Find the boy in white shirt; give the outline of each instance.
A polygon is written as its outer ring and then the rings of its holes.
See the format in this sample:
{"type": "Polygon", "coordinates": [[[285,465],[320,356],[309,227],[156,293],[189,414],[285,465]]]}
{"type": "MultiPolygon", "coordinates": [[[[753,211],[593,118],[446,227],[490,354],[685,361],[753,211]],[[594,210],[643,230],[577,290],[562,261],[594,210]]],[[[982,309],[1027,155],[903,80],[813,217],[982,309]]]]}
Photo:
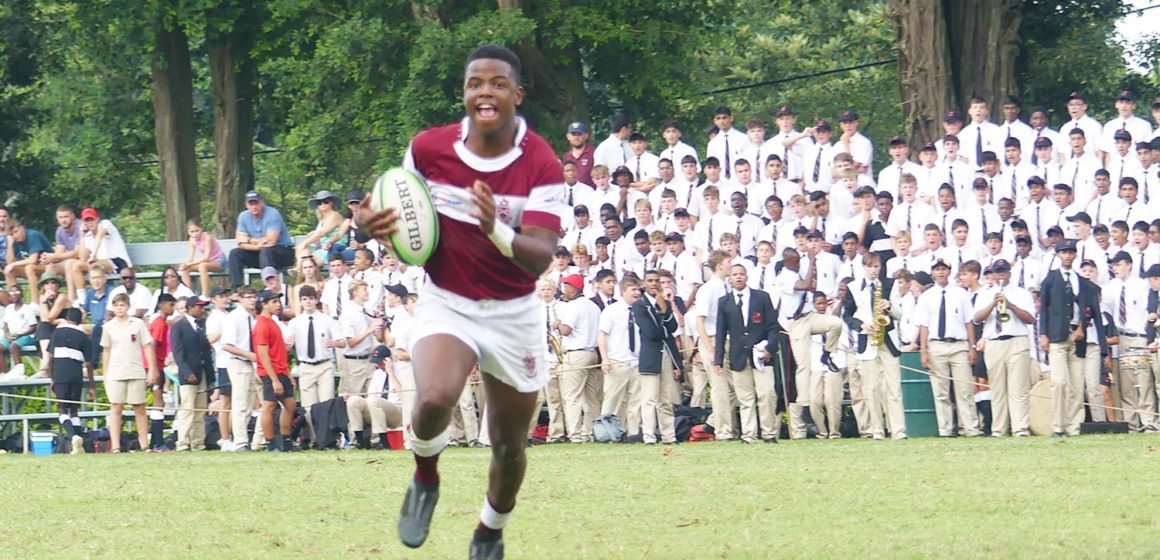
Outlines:
{"type": "Polygon", "coordinates": [[[1020,208],[1026,204],[1029,198],[1026,188],[1026,182],[1034,173],[1034,168],[1022,158],[1022,142],[1017,138],[1013,137],[1007,139],[1004,144],[1005,165],[996,181],[993,194],[995,198],[1009,198],[1014,202],[1016,207],[1020,208]]]}
{"type": "Polygon", "coordinates": [[[1150,203],[1153,197],[1160,194],[1160,163],[1156,162],[1156,149],[1160,146],[1160,142],[1154,141],[1150,142],[1136,142],[1136,153],[1141,172],[1138,181],[1142,197],[1146,203],[1150,203]]]}
{"type": "Polygon", "coordinates": [[[695,190],[693,198],[698,202],[688,209],[690,214],[696,217],[698,222],[716,214],[720,210],[717,206],[707,212],[704,208],[704,199],[708,188],[713,186],[719,203],[721,193],[727,190],[730,182],[723,179],[721,175],[721,167],[719,161],[714,157],[709,157],[704,160],[703,167],[706,179],[695,190]]]}
{"type": "Polygon", "coordinates": [[[938,164],[938,154],[935,144],[927,142],[922,148],[919,153],[920,168],[914,173],[918,183],[917,199],[932,206],[936,206],[937,193],[939,186],[947,181],[946,168],[938,164]]]}
{"type": "Polygon", "coordinates": [[[982,242],[986,233],[1000,231],[1002,221],[999,217],[997,207],[988,201],[990,197],[990,191],[987,179],[980,177],[973,182],[974,204],[970,207],[964,210],[971,231],[978,233],[974,240],[982,242]]]}
{"type": "MultiPolygon", "coordinates": [[[[1146,141],[1150,139],[1152,134],[1152,129],[1146,120],[1134,115],[1136,107],[1136,97],[1131,91],[1126,89],[1119,92],[1114,105],[1118,117],[1109,120],[1104,126],[1101,139],[1102,145],[1110,147],[1114,145],[1114,132],[1125,129],[1135,141],[1146,141]]],[[[1110,154],[1111,149],[1107,148],[1110,154]]]]}
{"type": "Polygon", "coordinates": [[[1036,136],[1034,131],[1031,126],[1019,119],[1020,114],[1022,109],[1021,104],[1017,98],[1013,96],[1006,96],[1003,102],[1002,111],[1005,121],[999,124],[1001,136],[1007,139],[1016,138],[1020,141],[1021,146],[1028,147],[1032,145],[1036,136]]]}
{"type": "Polygon", "coordinates": [[[721,167],[725,179],[730,180],[733,175],[733,164],[737,159],[742,157],[743,151],[749,142],[746,134],[733,127],[734,119],[731,109],[725,106],[718,106],[714,113],[714,124],[719,132],[708,142],[706,149],[706,165],[709,157],[716,158],[721,167]]]}
{"type": "Polygon", "coordinates": [[[958,144],[957,136],[961,132],[964,122],[961,113],[955,110],[950,110],[944,114],[941,124],[944,130],[943,138],[935,142],[941,163],[953,162],[959,162],[966,163],[966,160],[957,155],[957,151],[948,153],[945,145],[947,141],[946,137],[951,136],[955,137],[955,143],[958,144]]]}
{"type": "MultiPolygon", "coordinates": [[[[893,236],[905,231],[915,238],[919,237],[927,224],[932,222],[935,216],[935,211],[927,204],[916,199],[918,186],[915,176],[910,174],[905,174],[901,177],[899,196],[901,202],[894,208],[886,225],[886,234],[893,236]]],[[[891,274],[889,262],[886,262],[887,274],[891,274]]]]}
{"type": "MultiPolygon", "coordinates": [[[[807,190],[826,190],[833,181],[830,171],[830,166],[833,160],[833,146],[831,142],[833,134],[832,126],[824,120],[819,120],[814,126],[804,130],[799,136],[809,136],[813,138],[813,142],[807,144],[802,157],[803,184],[807,190]]],[[[790,140],[796,144],[798,139],[791,135],[790,140]]]]}
{"type": "Polygon", "coordinates": [[[1056,149],[1052,140],[1046,137],[1039,137],[1034,144],[1034,150],[1037,161],[1035,175],[1044,180],[1046,185],[1053,185],[1060,182],[1061,174],[1061,169],[1059,163],[1054,160],[1056,149]]]}
{"type": "Polygon", "coordinates": [[[700,164],[698,159],[696,150],[688,144],[682,141],[682,132],[678,123],[674,120],[670,120],[662,125],[662,136],[665,141],[666,145],[658,155],[663,159],[668,159],[676,165],[684,163],[686,157],[692,157],[694,168],[694,176],[700,169],[700,164]]]}
{"type": "MultiPolygon", "coordinates": [[[[763,179],[763,171],[764,159],[772,152],[766,147],[765,130],[765,123],[759,119],[750,119],[746,124],[746,135],[749,141],[742,152],[741,158],[751,163],[752,180],[760,183],[763,179]]],[[[736,170],[736,161],[734,165],[736,170]]]]}
{"type": "MultiPolygon", "coordinates": [[[[1055,147],[1054,159],[1059,160],[1063,159],[1064,154],[1061,149],[1066,140],[1059,132],[1053,129],[1048,126],[1049,122],[1046,110],[1043,106],[1036,106],[1031,109],[1029,120],[1036,140],[1042,137],[1050,139],[1055,147]]],[[[1038,164],[1038,159],[1033,150],[1030,161],[1033,166],[1038,164]]],[[[1034,141],[1029,145],[1034,146],[1034,141]]]]}
{"type": "Polygon", "coordinates": [[[967,164],[962,156],[958,155],[960,146],[958,138],[952,135],[947,135],[942,139],[944,155],[941,165],[946,169],[947,177],[946,181],[956,188],[956,197],[965,200],[969,200],[972,180],[977,169],[967,164]]]}
{"type": "Polygon", "coordinates": [[[1092,153],[1086,150],[1087,142],[1083,129],[1076,128],[1069,131],[1069,140],[1071,148],[1071,154],[1067,161],[1061,167],[1061,180],[1071,185],[1076,195],[1077,200],[1086,203],[1097,196],[1093,183],[1095,172],[1103,167],[1100,162],[1092,153]]]}
{"type": "Polygon", "coordinates": [[[881,170],[878,176],[877,190],[888,192],[895,196],[896,202],[901,202],[899,190],[900,181],[905,174],[915,175],[921,171],[918,165],[909,160],[910,149],[904,137],[894,136],[890,141],[888,152],[892,160],[891,164],[881,170]]]}
{"type": "Polygon", "coordinates": [[[915,251],[916,255],[935,251],[945,245],[946,238],[941,236],[941,233],[950,231],[955,220],[960,219],[965,219],[965,215],[957,205],[956,190],[950,183],[943,183],[938,190],[938,205],[931,223],[937,225],[941,240],[938,245],[931,245],[930,240],[923,247],[915,251]]]}
{"type": "Polygon", "coordinates": [[[859,172],[861,183],[866,184],[873,184],[873,147],[872,142],[858,131],[859,121],[859,116],[853,109],[847,109],[840,114],[838,118],[839,125],[842,130],[842,134],[836,145],[836,150],[848,153],[852,156],[854,163],[854,169],[859,172]]]}
{"type": "Polygon", "coordinates": [[[1112,192],[1110,174],[1104,169],[1098,169],[1094,174],[1094,184],[1096,196],[1087,206],[1086,211],[1092,218],[1094,224],[1110,225],[1114,221],[1114,217],[1120,214],[1125,204],[1117,192],[1112,192]]]}
{"type": "Polygon", "coordinates": [[[1143,171],[1132,151],[1133,146],[1131,134],[1126,129],[1114,132],[1114,147],[1107,154],[1105,160],[1105,168],[1109,171],[1113,184],[1126,177],[1136,178],[1138,183],[1143,171]]]}
{"type": "Polygon", "coordinates": [[[974,97],[969,100],[968,115],[972,122],[965,126],[957,135],[969,165],[980,166],[982,153],[988,151],[998,153],[1001,149],[1003,141],[999,127],[988,120],[989,114],[989,107],[987,102],[979,97],[974,97]]]}
{"type": "Polygon", "coordinates": [[[902,231],[893,236],[892,241],[895,256],[887,261],[886,266],[886,273],[887,277],[893,277],[899,270],[906,270],[912,273],[920,271],[929,271],[929,267],[927,259],[911,256],[910,251],[912,243],[912,238],[909,231],[902,231]]]}

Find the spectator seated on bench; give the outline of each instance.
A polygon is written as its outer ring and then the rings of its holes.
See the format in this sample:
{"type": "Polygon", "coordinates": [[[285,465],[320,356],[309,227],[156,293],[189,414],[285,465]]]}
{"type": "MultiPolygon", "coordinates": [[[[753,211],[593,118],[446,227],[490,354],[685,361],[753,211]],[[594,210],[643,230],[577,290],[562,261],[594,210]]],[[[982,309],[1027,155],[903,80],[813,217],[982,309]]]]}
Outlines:
{"type": "Polygon", "coordinates": [[[11,367],[4,370],[0,379],[16,379],[24,377],[24,367],[22,363],[22,352],[37,353],[35,334],[38,322],[35,306],[23,303],[23,289],[18,285],[14,285],[7,292],[12,302],[3,309],[3,320],[0,324],[0,345],[3,349],[3,353],[11,356],[11,367]]]}
{"type": "Polygon", "coordinates": [[[235,289],[244,284],[244,273],[246,268],[259,268],[272,267],[281,270],[291,267],[294,262],[294,243],[288,232],[284,219],[277,209],[267,206],[260,194],[255,191],[250,191],[245,195],[246,210],[239,215],[236,236],[238,247],[230,252],[228,261],[231,285],[235,289]]]}

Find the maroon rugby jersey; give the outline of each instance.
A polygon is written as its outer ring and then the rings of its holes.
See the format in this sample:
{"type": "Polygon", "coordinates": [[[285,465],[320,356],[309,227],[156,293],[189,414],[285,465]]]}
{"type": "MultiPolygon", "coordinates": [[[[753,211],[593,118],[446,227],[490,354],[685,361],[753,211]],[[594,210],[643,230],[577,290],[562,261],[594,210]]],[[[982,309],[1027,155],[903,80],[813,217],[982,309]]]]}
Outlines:
{"type": "Polygon", "coordinates": [[[414,137],[404,159],[404,167],[426,180],[439,215],[440,231],[439,244],[424,268],[433,282],[441,288],[474,300],[492,299],[507,300],[531,294],[537,278],[503,255],[479,228],[478,220],[470,214],[475,208],[469,189],[477,178],[491,186],[496,200],[496,219],[517,230],[523,225],[532,225],[554,231],[559,231],[564,192],[562,167],[551,147],[543,138],[528,129],[525,121],[519,117],[515,148],[497,158],[483,158],[469,151],[464,142],[470,121],[466,118],[459,123],[425,130],[414,137]]]}

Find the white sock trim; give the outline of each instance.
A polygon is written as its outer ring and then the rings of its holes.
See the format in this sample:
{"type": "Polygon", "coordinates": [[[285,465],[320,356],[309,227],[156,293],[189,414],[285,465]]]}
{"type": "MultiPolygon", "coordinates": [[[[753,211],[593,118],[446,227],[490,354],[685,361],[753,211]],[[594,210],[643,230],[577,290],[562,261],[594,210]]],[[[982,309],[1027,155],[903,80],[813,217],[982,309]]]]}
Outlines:
{"type": "Polygon", "coordinates": [[[449,440],[449,430],[444,430],[441,434],[430,440],[421,440],[412,433],[411,448],[415,455],[422,457],[431,457],[436,455],[442,451],[446,446],[449,440]]]}
{"type": "Polygon", "coordinates": [[[70,420],[70,417],[66,414],[59,414],[58,419],[59,417],[59,423],[63,425],[66,422],[70,420]]]}
{"type": "Polygon", "coordinates": [[[502,530],[508,522],[512,512],[502,513],[497,512],[491,504],[489,500],[485,497],[485,501],[480,513],[480,517],[481,523],[488,528],[494,530],[502,530]]]}

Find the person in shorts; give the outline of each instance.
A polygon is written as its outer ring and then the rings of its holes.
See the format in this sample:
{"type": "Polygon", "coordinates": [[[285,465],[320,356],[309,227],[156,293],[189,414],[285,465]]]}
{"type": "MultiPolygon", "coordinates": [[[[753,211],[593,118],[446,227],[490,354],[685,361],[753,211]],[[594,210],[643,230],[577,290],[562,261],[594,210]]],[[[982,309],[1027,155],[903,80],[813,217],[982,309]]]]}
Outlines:
{"type": "Polygon", "coordinates": [[[77,454],[83,447],[83,428],[78,415],[85,379],[89,382],[88,399],[95,402],[96,398],[92,360],[92,347],[88,335],[78,326],[82,319],[82,311],[78,308],[70,307],[61,314],[64,321],[53,333],[49,342],[46,366],[51,376],[51,389],[58,402],[59,421],[65,432],[71,437],[72,453],[77,454]]]}
{"type": "MultiPolygon", "coordinates": [[[[542,305],[534,293],[537,274],[548,268],[557,244],[565,195],[563,169],[550,145],[516,113],[525,93],[520,84],[520,59],[502,46],[484,45],[474,50],[466,61],[462,101],[467,116],[460,122],[423,131],[414,137],[404,157],[404,167],[426,181],[435,196],[440,230],[438,246],[423,268],[430,275],[418,304],[411,347],[417,394],[411,425],[411,446],[417,467],[408,488],[397,529],[404,544],[415,549],[425,543],[439,492],[438,460],[449,439],[447,427],[466,382],[477,364],[486,390],[485,423],[490,425],[492,459],[487,494],[471,544],[470,558],[503,558],[502,531],[511,515],[526,468],[525,446],[539,391],[550,379],[543,350],[547,334],[542,305]]],[[[363,232],[385,244],[400,226],[397,208],[371,211],[369,197],[362,202],[355,218],[363,232]]]]}
{"type": "Polygon", "coordinates": [[[134,413],[140,449],[148,449],[148,421],[145,404],[147,384],[159,383],[160,376],[153,349],[153,340],[144,321],[129,314],[130,299],[127,294],[121,293],[114,296],[111,303],[113,318],[105,322],[101,338],[104,384],[111,407],[107,422],[111,438],[110,451],[115,453],[120,452],[120,437],[123,411],[126,404],[131,406],[134,413]]]}
{"type": "Polygon", "coordinates": [[[256,356],[256,369],[262,385],[262,398],[261,419],[262,429],[269,443],[268,451],[292,451],[291,423],[296,406],[294,394],[297,385],[289,375],[288,355],[281,329],[273,318],[281,314],[281,294],[264,290],[258,293],[257,302],[261,311],[256,320],[253,328],[252,341],[256,356]],[[283,409],[279,417],[279,430],[276,435],[274,428],[274,412],[280,402],[283,409]]]}

